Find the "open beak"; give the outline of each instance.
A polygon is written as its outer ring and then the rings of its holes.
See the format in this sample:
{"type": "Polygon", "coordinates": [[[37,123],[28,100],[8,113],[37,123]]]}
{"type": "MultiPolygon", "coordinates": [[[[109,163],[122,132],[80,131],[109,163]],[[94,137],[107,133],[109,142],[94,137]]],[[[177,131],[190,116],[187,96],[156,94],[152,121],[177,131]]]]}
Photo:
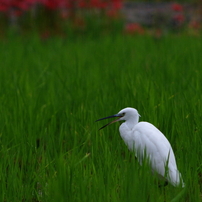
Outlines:
{"type": "MultiPolygon", "coordinates": [[[[96,122],[102,120],[110,118],[118,117],[122,117],[123,116],[119,114],[115,114],[115,115],[110,116],[96,120],[96,122]]],[[[100,130],[111,124],[116,122],[120,120],[120,118],[119,118],[117,119],[116,119],[110,122],[99,129],[100,130]]]]}

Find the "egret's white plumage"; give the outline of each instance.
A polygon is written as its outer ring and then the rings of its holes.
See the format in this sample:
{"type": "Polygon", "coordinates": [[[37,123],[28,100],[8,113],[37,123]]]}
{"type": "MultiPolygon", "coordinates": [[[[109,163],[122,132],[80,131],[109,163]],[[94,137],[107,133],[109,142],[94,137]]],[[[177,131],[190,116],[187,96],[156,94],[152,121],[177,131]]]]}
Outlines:
{"type": "Polygon", "coordinates": [[[104,118],[98,120],[98,121],[104,119],[115,117],[119,117],[119,118],[102,127],[101,129],[110,124],[119,121],[125,121],[119,126],[120,135],[129,149],[129,150],[134,151],[137,157],[140,165],[146,156],[149,160],[152,170],[168,180],[173,186],[177,186],[181,185],[184,186],[181,176],[180,172],[178,170],[176,163],[175,157],[171,146],[169,142],[165,136],[153,125],[147,122],[139,122],[139,115],[137,110],[133,108],[127,108],[123,109],[117,114],[104,118]]]}

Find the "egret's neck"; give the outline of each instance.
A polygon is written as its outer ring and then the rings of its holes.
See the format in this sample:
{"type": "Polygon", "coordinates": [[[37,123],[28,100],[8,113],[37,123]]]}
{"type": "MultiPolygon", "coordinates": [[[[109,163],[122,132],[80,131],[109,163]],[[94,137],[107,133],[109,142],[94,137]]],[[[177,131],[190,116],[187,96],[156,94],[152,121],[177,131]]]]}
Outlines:
{"type": "Polygon", "coordinates": [[[132,118],[125,121],[125,123],[128,127],[128,128],[132,130],[139,121],[139,116],[138,115],[134,117],[132,117],[132,118]]]}

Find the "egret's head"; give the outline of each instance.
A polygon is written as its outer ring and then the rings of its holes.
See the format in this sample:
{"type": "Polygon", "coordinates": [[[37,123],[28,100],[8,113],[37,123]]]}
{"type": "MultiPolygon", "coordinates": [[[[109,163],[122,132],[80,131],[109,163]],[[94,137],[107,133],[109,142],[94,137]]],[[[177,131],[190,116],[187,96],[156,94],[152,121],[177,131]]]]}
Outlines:
{"type": "Polygon", "coordinates": [[[140,116],[137,110],[133,108],[128,107],[123,109],[119,112],[117,113],[123,116],[119,119],[122,120],[126,120],[124,121],[135,119],[135,118],[140,116]]]}
{"type": "Polygon", "coordinates": [[[133,108],[128,107],[121,110],[121,111],[114,115],[103,118],[97,120],[95,121],[99,121],[105,119],[111,118],[118,117],[118,119],[116,119],[100,128],[99,130],[102,129],[107,126],[118,121],[126,121],[131,120],[131,121],[135,120],[135,121],[137,120],[138,122],[139,118],[140,115],[139,115],[137,110],[133,108]]]}

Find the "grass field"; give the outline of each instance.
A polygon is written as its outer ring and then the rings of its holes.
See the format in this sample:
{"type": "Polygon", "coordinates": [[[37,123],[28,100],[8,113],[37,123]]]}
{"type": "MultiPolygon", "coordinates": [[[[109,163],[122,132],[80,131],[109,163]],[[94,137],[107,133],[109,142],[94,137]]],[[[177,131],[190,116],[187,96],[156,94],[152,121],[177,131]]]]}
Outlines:
{"type": "Polygon", "coordinates": [[[119,123],[114,124],[98,132],[98,129],[108,121],[94,122],[99,118],[117,113],[121,109],[129,106],[138,109],[141,116],[139,121],[147,121],[152,123],[161,130],[170,141],[176,156],[178,167],[186,184],[186,189],[176,188],[169,184],[165,189],[166,201],[196,202],[201,201],[202,179],[202,54],[202,38],[193,38],[186,36],[171,36],[157,40],[151,37],[143,36],[132,37],[114,36],[105,38],[72,40],[55,38],[45,41],[40,41],[37,37],[29,38],[13,38],[0,43],[0,138],[1,144],[0,159],[0,201],[10,201],[73,202],[81,201],[92,202],[159,202],[164,201],[164,190],[158,187],[158,182],[146,166],[140,166],[132,153],[128,151],[118,132],[119,123]]]}

